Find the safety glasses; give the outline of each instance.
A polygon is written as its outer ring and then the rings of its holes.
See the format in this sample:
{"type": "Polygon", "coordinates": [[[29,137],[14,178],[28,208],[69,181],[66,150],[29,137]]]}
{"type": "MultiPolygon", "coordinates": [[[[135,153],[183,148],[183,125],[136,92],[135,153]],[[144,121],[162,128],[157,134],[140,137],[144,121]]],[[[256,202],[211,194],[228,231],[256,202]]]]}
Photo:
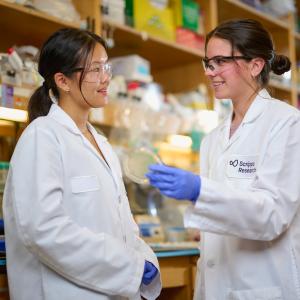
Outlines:
{"type": "Polygon", "coordinates": [[[208,58],[206,57],[202,59],[203,66],[205,71],[211,70],[209,71],[219,72],[223,70],[227,65],[233,61],[241,59],[247,60],[251,60],[251,58],[246,56],[215,56],[211,58],[208,58]]]}
{"type": "MultiPolygon", "coordinates": [[[[86,73],[83,81],[93,83],[102,82],[105,80],[110,80],[112,77],[112,68],[111,64],[107,63],[96,63],[98,64],[93,64],[90,68],[86,73]]],[[[84,71],[84,67],[73,68],[72,72],[75,72],[84,71]]]]}

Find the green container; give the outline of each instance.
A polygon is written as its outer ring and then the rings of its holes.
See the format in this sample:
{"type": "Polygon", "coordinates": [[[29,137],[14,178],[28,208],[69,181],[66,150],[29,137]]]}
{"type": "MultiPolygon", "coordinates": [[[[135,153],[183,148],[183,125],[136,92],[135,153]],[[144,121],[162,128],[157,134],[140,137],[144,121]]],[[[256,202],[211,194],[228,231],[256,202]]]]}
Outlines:
{"type": "Polygon", "coordinates": [[[8,172],[9,166],[9,162],[6,162],[0,161],[0,193],[2,193],[4,189],[5,184],[8,172]]]}
{"type": "Polygon", "coordinates": [[[134,0],[126,0],[125,5],[125,23],[130,26],[133,27],[134,27],[134,0]]]}
{"type": "Polygon", "coordinates": [[[198,3],[192,0],[172,0],[173,6],[175,11],[176,19],[176,27],[180,27],[188,29],[195,32],[198,32],[199,28],[200,8],[198,3]]]}

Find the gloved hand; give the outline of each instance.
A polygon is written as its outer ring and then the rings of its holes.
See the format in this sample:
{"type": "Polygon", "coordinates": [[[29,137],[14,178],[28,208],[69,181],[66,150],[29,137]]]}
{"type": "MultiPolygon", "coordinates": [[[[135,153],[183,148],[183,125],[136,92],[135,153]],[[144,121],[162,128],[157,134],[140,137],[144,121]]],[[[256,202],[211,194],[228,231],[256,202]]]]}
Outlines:
{"type": "Polygon", "coordinates": [[[197,199],[200,193],[201,185],[201,180],[200,176],[196,175],[191,172],[176,168],[167,166],[162,164],[155,164],[149,166],[150,173],[149,171],[146,176],[149,180],[151,185],[159,189],[162,194],[169,197],[182,200],[186,199],[191,201],[194,203],[197,199]]]}
{"type": "Polygon", "coordinates": [[[146,285],[149,285],[156,276],[158,272],[158,270],[151,262],[145,261],[143,277],[142,278],[142,283],[146,285]]]}

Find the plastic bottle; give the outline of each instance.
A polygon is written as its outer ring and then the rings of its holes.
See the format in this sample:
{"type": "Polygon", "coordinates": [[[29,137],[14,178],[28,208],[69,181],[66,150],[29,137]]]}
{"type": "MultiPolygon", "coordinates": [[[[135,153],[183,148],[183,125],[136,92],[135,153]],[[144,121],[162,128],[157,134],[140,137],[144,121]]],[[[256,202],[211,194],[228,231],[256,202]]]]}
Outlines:
{"type": "Polygon", "coordinates": [[[23,68],[23,62],[19,55],[18,54],[15,50],[14,48],[9,48],[8,51],[8,60],[12,68],[17,71],[21,71],[23,68]]]}

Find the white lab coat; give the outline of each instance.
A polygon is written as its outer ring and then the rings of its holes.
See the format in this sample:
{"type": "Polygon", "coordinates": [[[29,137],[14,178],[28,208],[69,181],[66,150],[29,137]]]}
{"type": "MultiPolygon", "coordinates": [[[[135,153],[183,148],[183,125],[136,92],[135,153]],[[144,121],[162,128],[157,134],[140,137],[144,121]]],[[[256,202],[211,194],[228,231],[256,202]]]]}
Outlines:
{"type": "Polygon", "coordinates": [[[201,237],[201,257],[198,263],[198,272],[194,299],[201,300],[300,300],[300,131],[300,115],[298,110],[276,99],[271,99],[266,90],[262,90],[251,105],[238,129],[229,140],[231,116],[204,139],[201,148],[201,174],[202,182],[201,193],[194,207],[189,207],[185,216],[185,225],[198,228],[205,233],[201,237]]]}
{"type": "Polygon", "coordinates": [[[149,286],[141,285],[145,259],[151,261],[158,269],[158,261],[152,250],[138,236],[138,230],[131,214],[118,160],[107,140],[96,132],[92,125],[90,128],[108,164],[103,159],[78,129],[72,119],[58,106],[53,104],[48,115],[37,119],[28,126],[18,142],[12,158],[4,194],[4,211],[7,257],[7,267],[11,300],[68,300],[141,299],[141,295],[147,299],[156,299],[161,291],[160,275],[156,277],[149,286]]]}

